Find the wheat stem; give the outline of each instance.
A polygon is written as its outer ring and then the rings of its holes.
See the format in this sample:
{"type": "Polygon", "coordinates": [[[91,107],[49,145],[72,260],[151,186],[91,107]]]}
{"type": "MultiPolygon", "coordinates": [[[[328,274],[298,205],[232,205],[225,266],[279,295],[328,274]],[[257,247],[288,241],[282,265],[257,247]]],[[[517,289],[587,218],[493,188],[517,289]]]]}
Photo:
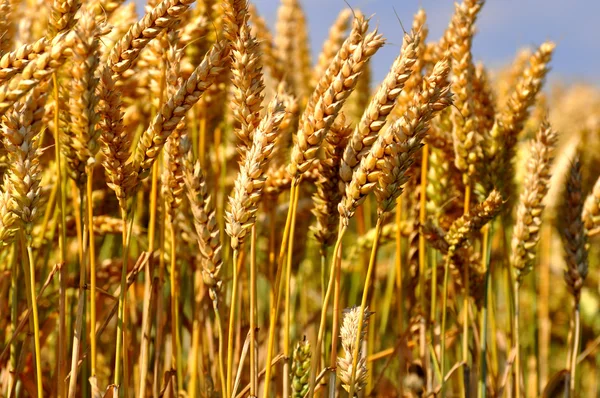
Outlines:
{"type": "Polygon", "coordinates": [[[237,303],[238,277],[239,272],[238,271],[239,249],[233,249],[232,273],[233,272],[232,286],[229,319],[227,353],[227,368],[226,397],[231,397],[232,389],[233,365],[234,343],[234,335],[237,303]]]}
{"type": "Polygon", "coordinates": [[[403,297],[403,283],[402,260],[402,240],[401,227],[400,227],[402,220],[402,195],[397,200],[395,216],[396,229],[395,240],[395,258],[396,278],[398,313],[398,318],[397,323],[399,326],[399,330],[402,331],[404,324],[404,303],[402,299],[403,297]]]}
{"type": "Polygon", "coordinates": [[[277,320],[277,313],[279,306],[282,287],[281,282],[281,278],[283,270],[283,262],[287,245],[287,241],[290,236],[291,223],[294,218],[294,209],[297,198],[298,181],[293,179],[290,189],[290,200],[279,255],[277,262],[277,270],[273,289],[275,296],[270,309],[269,333],[268,340],[266,362],[266,367],[264,391],[264,398],[269,398],[269,388],[271,380],[272,368],[271,364],[274,352],[274,344],[277,320]]]}
{"type": "Polygon", "coordinates": [[[121,366],[125,361],[125,355],[123,347],[123,340],[125,327],[124,323],[125,309],[125,302],[127,286],[127,271],[129,255],[129,243],[130,235],[128,228],[131,228],[133,223],[133,214],[128,216],[126,211],[122,209],[122,222],[123,226],[122,235],[122,263],[120,287],[118,306],[116,346],[113,385],[114,383],[113,392],[114,396],[118,396],[121,380],[121,366]],[[129,227],[127,225],[130,217],[131,221],[129,227]]]}
{"type": "Polygon", "coordinates": [[[284,334],[283,351],[285,359],[283,366],[283,397],[288,398],[291,391],[290,380],[291,382],[290,367],[291,358],[290,351],[290,310],[291,304],[290,291],[292,268],[292,257],[293,249],[296,215],[298,199],[299,199],[299,190],[297,186],[294,193],[294,202],[293,206],[290,230],[288,242],[287,257],[285,272],[285,278],[284,324],[284,334]]]}
{"type": "Polygon", "coordinates": [[[258,312],[257,303],[257,275],[256,252],[256,242],[257,238],[256,225],[253,225],[251,232],[250,253],[250,311],[250,378],[250,397],[257,397],[258,387],[258,376],[257,378],[258,361],[256,349],[257,339],[257,334],[256,317],[258,312]]]}
{"type": "Polygon", "coordinates": [[[489,297],[488,290],[490,286],[491,271],[490,267],[491,245],[491,238],[493,235],[493,224],[491,223],[483,228],[482,257],[482,264],[485,270],[484,293],[484,301],[481,313],[481,347],[480,354],[481,362],[480,364],[481,368],[480,381],[478,395],[479,398],[485,398],[487,394],[486,386],[487,372],[487,329],[489,312],[488,314],[489,297]]]}
{"type": "Polygon", "coordinates": [[[310,397],[314,395],[316,380],[317,365],[320,355],[317,355],[321,350],[321,346],[324,338],[326,325],[327,311],[330,297],[333,289],[336,269],[336,261],[343,237],[348,226],[340,220],[338,233],[338,237],[334,246],[332,256],[332,260],[329,277],[321,311],[321,315],[317,339],[314,352],[317,353],[313,358],[313,363],[311,366],[311,373],[309,385],[309,392],[308,396],[310,397]]]}
{"type": "Polygon", "coordinates": [[[352,364],[350,382],[349,396],[354,398],[355,386],[355,376],[359,358],[361,334],[360,330],[363,326],[364,315],[368,298],[374,266],[375,266],[379,237],[381,233],[383,219],[382,216],[378,217],[375,229],[375,238],[374,238],[365,280],[364,284],[358,321],[358,333],[357,333],[354,347],[354,351],[352,355],[352,364]]]}
{"type": "Polygon", "coordinates": [[[342,249],[338,250],[338,255],[335,261],[336,274],[335,277],[334,293],[333,312],[334,315],[332,323],[332,340],[331,345],[330,366],[331,370],[329,380],[329,398],[335,398],[336,384],[336,377],[337,349],[339,322],[340,305],[341,281],[341,255],[342,249]]]}
{"type": "MultiPolygon", "coordinates": [[[[86,293],[85,289],[86,273],[87,235],[86,231],[78,231],[79,251],[80,255],[79,262],[79,292],[76,317],[75,330],[73,338],[71,366],[71,376],[69,383],[68,396],[70,398],[75,396],[77,387],[77,364],[79,360],[79,354],[82,343],[83,335],[83,322],[85,311],[85,307],[86,293]]],[[[84,198],[85,194],[82,188],[79,192],[79,218],[76,220],[78,225],[82,225],[81,222],[84,217],[84,212],[85,202],[84,198]]],[[[83,228],[79,228],[87,230],[87,227],[83,228]]]]}
{"type": "Polygon", "coordinates": [[[41,352],[40,339],[39,320],[37,300],[35,292],[35,266],[33,260],[33,254],[31,245],[27,243],[23,232],[21,235],[21,239],[23,250],[23,266],[25,275],[27,292],[30,298],[29,309],[33,315],[33,331],[36,377],[36,388],[38,397],[43,397],[43,384],[41,362],[41,352]]]}
{"type": "Polygon", "coordinates": [[[176,387],[177,385],[177,392],[183,388],[183,363],[180,325],[179,306],[179,287],[177,271],[176,254],[176,242],[175,223],[173,219],[170,224],[171,251],[170,255],[171,259],[170,264],[171,303],[172,318],[172,322],[173,356],[173,365],[176,367],[177,377],[176,387]]]}
{"type": "Polygon", "coordinates": [[[573,348],[571,353],[570,374],[569,381],[570,379],[570,393],[573,397],[577,396],[576,384],[576,370],[578,362],[577,359],[579,352],[579,348],[581,336],[580,315],[579,303],[578,302],[575,304],[573,316],[574,318],[573,343],[573,348]]]}
{"type": "MultiPolygon", "coordinates": [[[[445,375],[446,336],[445,334],[446,330],[448,297],[448,288],[450,268],[451,259],[454,253],[455,247],[450,247],[446,256],[444,267],[444,273],[442,297],[442,321],[440,334],[441,338],[440,355],[440,360],[441,374],[445,375]]],[[[446,380],[444,377],[441,381],[441,392],[442,396],[445,396],[445,384],[446,380]]]]}
{"type": "Polygon", "coordinates": [[[93,202],[92,195],[93,189],[92,185],[93,179],[93,167],[89,167],[87,173],[86,191],[87,195],[88,227],[89,239],[88,244],[90,268],[90,288],[91,292],[90,297],[90,329],[91,365],[91,376],[96,377],[96,339],[95,335],[96,321],[96,262],[95,255],[94,234],[93,211],[93,202]]]}
{"type": "Polygon", "coordinates": [[[520,381],[521,376],[520,345],[520,341],[519,337],[520,333],[519,325],[520,307],[519,298],[520,300],[520,281],[515,279],[514,284],[514,307],[513,322],[514,326],[513,329],[514,333],[513,338],[513,346],[516,353],[514,365],[515,383],[515,397],[520,398],[521,394],[520,381]]]}
{"type": "MultiPolygon", "coordinates": [[[[11,245],[11,325],[11,332],[14,337],[19,326],[18,305],[18,261],[17,263],[18,255],[16,244],[11,245]]],[[[16,372],[17,366],[17,340],[13,339],[10,348],[10,370],[12,374],[11,380],[9,384],[8,391],[12,391],[16,386],[18,377],[16,372]]],[[[12,394],[8,395],[12,397],[12,394]]]]}
{"type": "Polygon", "coordinates": [[[66,224],[66,203],[63,188],[61,158],[61,141],[59,135],[59,114],[60,110],[59,105],[59,95],[57,73],[52,73],[53,85],[54,109],[54,127],[55,155],[58,172],[57,181],[57,209],[60,219],[60,229],[59,240],[60,260],[62,265],[60,271],[59,306],[58,361],[57,384],[58,396],[63,398],[66,397],[66,368],[67,364],[66,355],[67,345],[66,341],[67,337],[66,326],[66,224]]]}
{"type": "MultiPolygon", "coordinates": [[[[419,289],[421,313],[419,319],[419,356],[424,367],[426,367],[426,319],[425,314],[426,292],[425,288],[426,276],[426,260],[425,237],[421,232],[419,235],[419,253],[418,257],[419,263],[419,289]]],[[[424,145],[422,151],[421,174],[420,199],[419,208],[419,224],[424,225],[426,218],[426,198],[427,176],[429,149],[429,145],[424,145]]]]}

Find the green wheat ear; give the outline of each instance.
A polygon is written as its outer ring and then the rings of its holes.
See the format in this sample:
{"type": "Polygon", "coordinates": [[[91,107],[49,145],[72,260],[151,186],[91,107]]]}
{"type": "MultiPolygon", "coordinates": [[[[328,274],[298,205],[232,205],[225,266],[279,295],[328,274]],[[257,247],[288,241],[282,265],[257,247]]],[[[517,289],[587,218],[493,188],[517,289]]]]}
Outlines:
{"type": "Polygon", "coordinates": [[[303,341],[298,342],[294,351],[293,358],[292,381],[293,398],[302,398],[308,393],[309,387],[309,381],[311,358],[311,353],[310,344],[305,337],[303,341]]]}

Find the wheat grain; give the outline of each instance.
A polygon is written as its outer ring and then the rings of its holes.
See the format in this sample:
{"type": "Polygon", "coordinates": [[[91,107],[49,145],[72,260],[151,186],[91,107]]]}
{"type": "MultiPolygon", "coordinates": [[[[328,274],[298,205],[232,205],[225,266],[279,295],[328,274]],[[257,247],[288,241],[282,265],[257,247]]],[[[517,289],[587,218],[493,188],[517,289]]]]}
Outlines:
{"type": "Polygon", "coordinates": [[[49,27],[48,32],[50,37],[52,38],[59,34],[69,30],[77,23],[75,16],[82,3],[80,0],[54,0],[50,13],[50,17],[48,23],[49,27]]]}

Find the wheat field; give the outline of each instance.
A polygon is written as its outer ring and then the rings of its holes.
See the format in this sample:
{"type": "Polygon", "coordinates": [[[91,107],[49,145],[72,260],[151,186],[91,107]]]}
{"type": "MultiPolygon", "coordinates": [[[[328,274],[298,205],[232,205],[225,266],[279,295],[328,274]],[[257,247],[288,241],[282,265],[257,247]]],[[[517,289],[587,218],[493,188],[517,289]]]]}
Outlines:
{"type": "Polygon", "coordinates": [[[441,39],[429,37],[427,10],[419,10],[400,38],[384,38],[375,21],[354,7],[341,10],[324,43],[310,43],[306,15],[299,0],[281,0],[274,31],[248,0],[149,0],[139,16],[133,4],[118,0],[0,0],[0,397],[436,397],[600,397],[600,89],[582,84],[545,86],[556,44],[548,41],[529,48],[515,48],[515,56],[504,69],[489,68],[472,57],[482,0],[458,2],[441,39]],[[373,56],[391,40],[401,40],[397,55],[382,82],[372,82],[373,56]],[[311,60],[311,47],[318,45],[321,55],[311,60]]]}

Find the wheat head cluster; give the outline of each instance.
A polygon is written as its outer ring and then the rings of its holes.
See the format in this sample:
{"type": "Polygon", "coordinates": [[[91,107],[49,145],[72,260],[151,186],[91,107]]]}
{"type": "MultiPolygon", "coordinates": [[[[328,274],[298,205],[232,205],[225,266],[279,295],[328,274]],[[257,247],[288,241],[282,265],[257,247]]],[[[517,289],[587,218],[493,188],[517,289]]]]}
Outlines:
{"type": "Polygon", "coordinates": [[[600,244],[600,125],[600,91],[585,85],[544,87],[556,45],[549,41],[519,51],[505,69],[490,69],[473,59],[471,49],[483,0],[458,2],[442,38],[429,38],[426,10],[418,10],[408,31],[399,25],[397,37],[383,38],[374,21],[355,8],[341,10],[313,63],[305,14],[299,0],[281,0],[273,32],[249,0],[149,0],[140,18],[133,4],[119,0],[0,0],[0,397],[295,397],[597,397],[600,392],[600,244]],[[377,51],[395,42],[398,54],[381,83],[370,82],[377,51]]]}

